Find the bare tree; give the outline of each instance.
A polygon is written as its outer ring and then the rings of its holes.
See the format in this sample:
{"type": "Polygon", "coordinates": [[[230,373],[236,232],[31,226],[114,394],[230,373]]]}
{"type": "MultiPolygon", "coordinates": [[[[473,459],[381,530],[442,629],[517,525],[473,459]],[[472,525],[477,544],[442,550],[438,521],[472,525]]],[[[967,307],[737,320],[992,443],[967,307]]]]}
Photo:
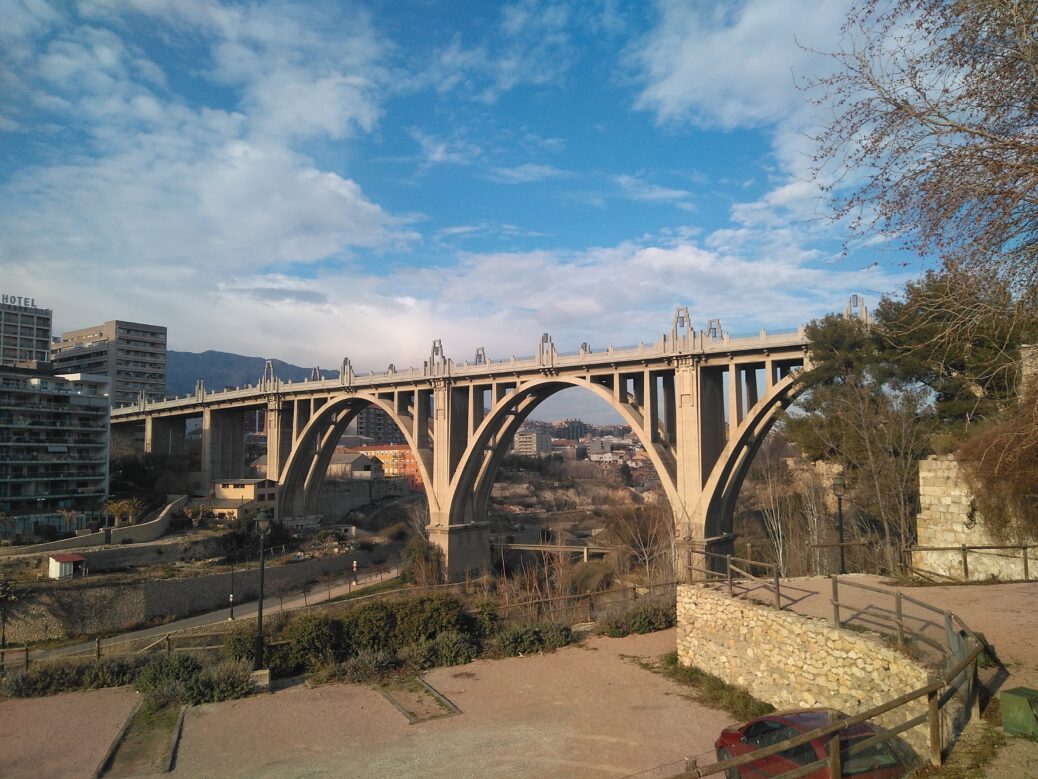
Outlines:
{"type": "MultiPolygon", "coordinates": [[[[901,238],[908,249],[940,257],[947,267],[976,276],[998,278],[1021,300],[1033,303],[1038,285],[1038,132],[1038,8],[1032,0],[974,0],[965,3],[942,0],[858,0],[844,27],[843,47],[832,54],[834,73],[811,84],[818,103],[834,117],[817,139],[816,174],[835,201],[835,214],[861,233],[877,231],[901,238]]],[[[965,312],[955,328],[961,333],[976,325],[984,311],[965,312]]]]}
{"type": "Polygon", "coordinates": [[[18,599],[16,595],[14,587],[9,580],[6,575],[0,575],[0,648],[6,647],[6,626],[8,615],[13,609],[14,604],[18,599]]]}
{"type": "Polygon", "coordinates": [[[12,516],[0,509],[0,529],[2,529],[6,538],[11,535],[14,525],[15,520],[12,516]]]}
{"type": "Polygon", "coordinates": [[[608,517],[606,527],[616,546],[619,559],[630,561],[643,572],[645,584],[672,581],[674,577],[674,523],[669,511],[662,505],[650,505],[618,510],[608,517]]]}

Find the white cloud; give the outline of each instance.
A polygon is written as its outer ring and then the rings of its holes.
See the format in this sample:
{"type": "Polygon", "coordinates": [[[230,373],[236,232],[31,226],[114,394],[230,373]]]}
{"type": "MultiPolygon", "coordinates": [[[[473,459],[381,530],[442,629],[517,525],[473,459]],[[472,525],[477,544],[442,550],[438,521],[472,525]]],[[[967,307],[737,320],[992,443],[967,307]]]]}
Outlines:
{"type": "Polygon", "coordinates": [[[691,200],[693,196],[691,192],[684,190],[664,187],[647,182],[637,177],[626,175],[620,175],[615,178],[625,197],[635,200],[650,202],[664,202],[669,203],[682,210],[693,211],[695,207],[691,200]]]}
{"type": "Polygon", "coordinates": [[[658,24],[629,53],[645,84],[636,102],[637,107],[654,111],[661,121],[672,122],[690,119],[704,125],[730,128],[780,120],[805,100],[794,79],[818,72],[823,59],[799,46],[830,50],[837,38],[849,4],[846,0],[819,3],[808,0],[747,0],[738,3],[692,4],[679,0],[660,0],[658,24]]]}
{"type": "Polygon", "coordinates": [[[491,169],[487,177],[499,183],[512,184],[521,184],[568,177],[574,175],[570,172],[560,169],[550,165],[527,163],[512,167],[499,167],[491,169]]]}
{"type": "Polygon", "coordinates": [[[418,128],[411,128],[410,134],[419,145],[422,166],[427,168],[436,165],[444,164],[463,165],[472,165],[482,153],[481,148],[458,137],[450,138],[444,138],[424,132],[418,128]]]}

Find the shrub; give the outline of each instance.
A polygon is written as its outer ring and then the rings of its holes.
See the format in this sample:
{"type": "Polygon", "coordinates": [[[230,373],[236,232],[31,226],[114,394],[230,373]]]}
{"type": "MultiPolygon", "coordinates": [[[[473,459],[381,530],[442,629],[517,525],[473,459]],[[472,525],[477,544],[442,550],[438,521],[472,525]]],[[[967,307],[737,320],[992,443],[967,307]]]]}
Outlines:
{"type": "Polygon", "coordinates": [[[199,676],[202,668],[201,663],[193,657],[183,654],[175,654],[168,657],[155,658],[143,668],[137,677],[135,687],[142,694],[146,707],[154,710],[176,703],[194,704],[195,688],[194,678],[199,676]]]}
{"type": "Polygon", "coordinates": [[[433,642],[435,657],[435,664],[441,666],[449,666],[460,665],[470,662],[475,659],[478,653],[477,649],[468,636],[456,630],[448,630],[438,634],[433,642]]]}
{"type": "Polygon", "coordinates": [[[347,631],[350,636],[353,650],[357,652],[368,650],[378,652],[388,652],[393,650],[392,641],[395,625],[395,612],[387,604],[376,602],[367,604],[350,613],[346,619],[347,631]]]}
{"type": "Polygon", "coordinates": [[[633,632],[643,634],[672,627],[676,621],[675,606],[654,601],[622,606],[616,606],[607,611],[598,621],[598,631],[607,636],[616,638],[626,636],[633,632]]]}
{"type": "Polygon", "coordinates": [[[476,606],[475,624],[481,640],[489,639],[497,631],[499,624],[499,617],[496,605],[491,601],[482,601],[476,606]]]}
{"type": "Polygon", "coordinates": [[[632,631],[641,634],[662,630],[673,627],[676,621],[675,606],[649,602],[630,611],[628,622],[632,631]]]}
{"type": "Polygon", "coordinates": [[[254,656],[256,635],[255,629],[246,624],[242,624],[235,627],[226,637],[224,643],[224,655],[228,660],[242,662],[250,661],[254,656]]]}
{"type": "Polygon", "coordinates": [[[447,631],[454,631],[468,634],[472,632],[473,624],[472,618],[467,613],[462,602],[454,596],[445,594],[408,599],[393,604],[395,623],[393,642],[393,649],[424,640],[431,640],[441,633],[447,631]]]}
{"type": "Polygon", "coordinates": [[[401,664],[410,671],[419,672],[434,667],[437,663],[437,647],[434,641],[422,640],[402,648],[398,653],[398,658],[401,664]]]}
{"type": "Polygon", "coordinates": [[[194,687],[197,703],[212,702],[243,698],[251,694],[253,687],[251,675],[252,667],[251,662],[242,662],[224,661],[214,666],[204,668],[194,687]]]}
{"type": "Polygon", "coordinates": [[[572,641],[572,631],[570,627],[566,625],[552,624],[541,625],[540,630],[545,650],[552,650],[569,645],[572,641]]]}
{"type": "Polygon", "coordinates": [[[362,682],[378,680],[397,666],[397,662],[393,655],[384,651],[364,649],[337,666],[340,676],[350,682],[362,682]]]}
{"type": "Polygon", "coordinates": [[[529,624],[519,624],[502,629],[497,636],[497,646],[505,656],[516,656],[540,651],[544,646],[543,638],[537,626],[529,624]]]}
{"type": "Polygon", "coordinates": [[[289,665],[296,669],[313,670],[319,666],[340,660],[347,654],[347,646],[346,633],[343,622],[325,615],[305,613],[291,621],[280,636],[289,643],[289,665]]]}

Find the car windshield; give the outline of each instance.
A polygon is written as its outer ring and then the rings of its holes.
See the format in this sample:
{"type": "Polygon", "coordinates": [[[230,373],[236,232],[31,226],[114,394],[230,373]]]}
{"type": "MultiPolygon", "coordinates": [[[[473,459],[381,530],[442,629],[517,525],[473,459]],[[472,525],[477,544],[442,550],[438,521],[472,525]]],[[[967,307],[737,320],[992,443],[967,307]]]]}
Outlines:
{"type": "Polygon", "coordinates": [[[861,746],[861,742],[869,737],[864,737],[841,743],[842,777],[851,777],[872,771],[900,766],[900,762],[894,752],[886,742],[879,742],[866,746],[861,746]]]}

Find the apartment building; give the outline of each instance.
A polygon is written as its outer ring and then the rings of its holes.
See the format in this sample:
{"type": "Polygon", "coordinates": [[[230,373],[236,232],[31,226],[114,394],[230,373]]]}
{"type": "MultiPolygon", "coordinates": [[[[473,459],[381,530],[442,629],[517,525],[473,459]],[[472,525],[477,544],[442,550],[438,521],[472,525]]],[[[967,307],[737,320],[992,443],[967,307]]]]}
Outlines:
{"type": "Polygon", "coordinates": [[[148,400],[161,400],[165,397],[167,332],[166,327],[118,320],[112,320],[99,325],[64,333],[52,346],[53,360],[59,373],[78,372],[107,376],[111,379],[111,401],[113,407],[137,402],[142,392],[148,400]]]}
{"type": "Polygon", "coordinates": [[[33,362],[46,363],[50,360],[50,347],[52,327],[52,311],[38,307],[34,298],[0,293],[0,366],[11,366],[24,362],[33,362]]]}
{"type": "Polygon", "coordinates": [[[48,369],[0,367],[0,509],[12,516],[53,514],[59,509],[93,510],[98,508],[106,496],[108,487],[109,382],[106,377],[76,373],[59,375],[48,369]]]}
{"type": "Polygon", "coordinates": [[[513,441],[513,452],[518,455],[538,458],[547,456],[552,453],[552,440],[549,434],[536,430],[530,431],[520,431],[515,434],[513,441]]]}

